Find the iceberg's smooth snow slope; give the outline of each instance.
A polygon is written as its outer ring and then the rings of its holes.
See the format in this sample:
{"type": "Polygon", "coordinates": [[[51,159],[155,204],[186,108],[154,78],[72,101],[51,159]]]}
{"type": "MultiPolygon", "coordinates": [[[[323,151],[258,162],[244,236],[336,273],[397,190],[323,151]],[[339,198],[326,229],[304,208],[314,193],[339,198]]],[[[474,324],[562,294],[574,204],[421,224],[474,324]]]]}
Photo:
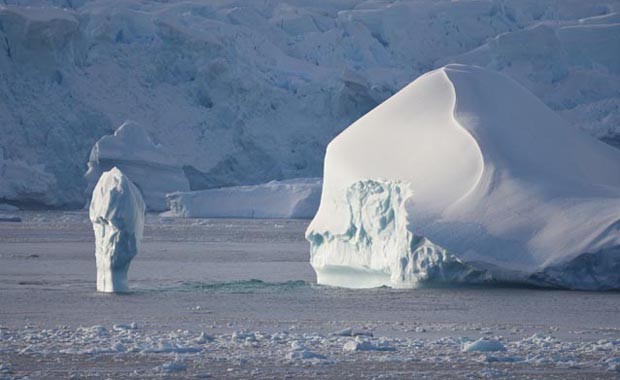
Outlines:
{"type": "Polygon", "coordinates": [[[117,168],[115,167],[101,175],[94,190],[90,206],[89,215],[94,230],[96,246],[97,290],[103,292],[124,292],[128,291],[127,280],[127,274],[131,260],[138,253],[143,234],[145,215],[145,204],[138,188],[117,168]]]}
{"type": "Polygon", "coordinates": [[[311,261],[320,283],[351,287],[388,286],[415,286],[423,282],[512,282],[580,289],[620,289],[620,151],[592,138],[570,126],[523,87],[501,74],[473,66],[449,65],[424,75],[353,124],[330,143],[327,149],[323,192],[319,211],[306,232],[311,245],[311,261]]]}
{"type": "Polygon", "coordinates": [[[89,184],[88,191],[92,192],[101,174],[114,167],[118,167],[140,189],[149,210],[161,211],[166,209],[166,194],[175,191],[189,191],[189,183],[180,165],[159,145],[154,144],[145,128],[134,122],[126,121],[111,135],[104,136],[93,146],[88,163],[88,170],[85,176],[89,184]]]}
{"type": "Polygon", "coordinates": [[[319,206],[322,182],[320,178],[303,178],[281,181],[272,181],[265,184],[250,186],[241,186],[190,192],[179,192],[168,194],[167,199],[170,210],[165,215],[187,217],[222,217],[245,218],[290,218],[309,219],[314,216],[319,206]]]}

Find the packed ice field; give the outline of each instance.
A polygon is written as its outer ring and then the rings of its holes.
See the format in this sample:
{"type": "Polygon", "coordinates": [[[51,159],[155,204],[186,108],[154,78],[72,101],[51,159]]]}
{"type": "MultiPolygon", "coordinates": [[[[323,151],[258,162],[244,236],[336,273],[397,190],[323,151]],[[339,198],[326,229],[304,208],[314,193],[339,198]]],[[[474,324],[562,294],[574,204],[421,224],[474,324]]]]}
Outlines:
{"type": "Polygon", "coordinates": [[[92,226],[85,212],[18,212],[11,212],[22,222],[0,222],[0,379],[99,378],[361,378],[591,378],[612,379],[620,376],[620,297],[614,292],[581,292],[501,287],[426,288],[407,290],[384,288],[351,290],[317,285],[314,272],[308,261],[308,243],[303,239],[308,220],[178,219],[148,214],[142,250],[132,263],[129,278],[131,292],[122,296],[95,292],[94,244],[92,226]]]}

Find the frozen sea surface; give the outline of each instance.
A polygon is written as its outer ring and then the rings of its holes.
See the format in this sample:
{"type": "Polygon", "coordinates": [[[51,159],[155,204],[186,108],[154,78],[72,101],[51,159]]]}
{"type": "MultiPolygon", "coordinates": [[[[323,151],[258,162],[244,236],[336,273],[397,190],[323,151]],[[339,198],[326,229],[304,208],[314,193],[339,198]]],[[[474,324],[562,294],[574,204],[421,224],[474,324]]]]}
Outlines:
{"type": "Polygon", "coordinates": [[[386,289],[350,290],[316,286],[313,271],[308,262],[308,246],[303,237],[308,221],[278,220],[171,219],[148,215],[144,243],[129,272],[130,295],[96,294],[94,243],[86,212],[11,212],[23,222],[0,222],[0,378],[204,378],[610,378],[620,378],[620,294],[559,291],[516,288],[453,288],[405,290],[386,289]]]}

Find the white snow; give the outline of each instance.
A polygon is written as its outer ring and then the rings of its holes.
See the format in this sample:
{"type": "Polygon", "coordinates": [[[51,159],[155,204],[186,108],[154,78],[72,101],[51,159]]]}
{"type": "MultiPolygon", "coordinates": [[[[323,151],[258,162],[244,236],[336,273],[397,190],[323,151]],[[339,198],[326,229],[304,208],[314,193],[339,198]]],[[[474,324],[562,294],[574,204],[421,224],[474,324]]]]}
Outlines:
{"type": "Polygon", "coordinates": [[[163,215],[195,218],[220,217],[249,218],[288,218],[309,219],[314,216],[319,206],[322,182],[320,178],[301,178],[292,180],[276,181],[258,185],[231,187],[188,192],[179,192],[168,194],[167,199],[169,210],[163,215]]]}
{"type": "Polygon", "coordinates": [[[88,163],[88,170],[85,177],[89,183],[88,191],[91,192],[102,173],[114,167],[119,168],[140,190],[144,198],[148,210],[160,211],[166,209],[166,193],[177,191],[189,191],[189,183],[182,169],[161,145],[154,144],[145,128],[137,123],[130,121],[126,121],[111,135],[104,136],[93,146],[88,163]]]}
{"type": "Polygon", "coordinates": [[[449,65],[424,75],[350,126],[328,145],[325,161],[324,186],[319,211],[306,232],[311,245],[311,260],[319,283],[350,287],[391,286],[417,286],[424,282],[525,282],[545,286],[585,289],[620,288],[620,277],[616,269],[620,263],[620,151],[592,138],[570,126],[523,87],[501,74],[473,66],[449,65]]]}
{"type": "Polygon", "coordinates": [[[145,2],[138,0],[27,1],[7,0],[0,10],[0,127],[0,144],[5,150],[5,159],[32,173],[0,177],[1,199],[55,206],[81,207],[87,199],[83,174],[90,149],[98,140],[129,118],[143,124],[155,141],[163,142],[174,160],[186,169],[192,190],[263,183],[273,179],[320,176],[325,145],[347,125],[423,73],[451,62],[474,64],[501,71],[523,84],[573,125],[617,145],[620,96],[618,1],[509,0],[392,2],[379,0],[315,1],[219,1],[145,2]]]}
{"type": "MultiPolygon", "coordinates": [[[[145,205],[138,189],[118,168],[114,167],[109,171],[103,173],[94,189],[89,212],[90,219],[93,225],[96,246],[97,290],[103,292],[128,292],[127,279],[127,273],[131,261],[139,251],[143,234],[145,214],[145,205]]],[[[123,330],[134,329],[138,326],[134,324],[130,325],[115,325],[113,328],[123,330]]]]}

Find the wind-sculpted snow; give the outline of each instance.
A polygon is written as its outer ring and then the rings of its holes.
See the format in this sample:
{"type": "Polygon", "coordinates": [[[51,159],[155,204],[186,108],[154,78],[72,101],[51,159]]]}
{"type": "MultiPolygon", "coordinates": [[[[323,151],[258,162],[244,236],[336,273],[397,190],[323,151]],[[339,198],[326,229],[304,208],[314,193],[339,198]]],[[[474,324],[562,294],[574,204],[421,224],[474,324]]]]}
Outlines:
{"type": "Polygon", "coordinates": [[[311,262],[317,273],[318,282],[348,287],[389,286],[417,286],[424,282],[485,283],[509,282],[578,289],[620,289],[620,279],[617,275],[620,259],[620,151],[592,138],[570,126],[523,87],[498,73],[471,66],[450,65],[421,77],[353,124],[331,142],[327,149],[323,192],[319,211],[306,232],[311,245],[311,262]]]}
{"type": "Polygon", "coordinates": [[[120,169],[141,191],[148,209],[157,211],[166,210],[166,194],[175,191],[189,191],[189,183],[182,169],[168,153],[159,145],[154,144],[144,127],[134,122],[128,121],[120,126],[113,135],[104,136],[93,146],[88,163],[88,170],[85,176],[89,184],[87,191],[91,193],[102,173],[116,167],[120,169]]]}
{"type": "Polygon", "coordinates": [[[2,177],[11,189],[0,194],[0,200],[29,205],[81,207],[87,200],[83,175],[91,146],[129,118],[147,127],[149,134],[168,148],[187,176],[192,190],[263,183],[269,180],[320,176],[325,145],[346,126],[424,72],[451,62],[471,63],[502,71],[520,82],[576,126],[617,145],[619,95],[617,1],[514,0],[389,2],[368,0],[325,2],[292,1],[143,2],[135,0],[77,1],[6,0],[0,10],[0,144],[5,150],[4,158],[37,175],[2,177]]]}
{"type": "Polygon", "coordinates": [[[128,292],[127,279],[127,273],[131,261],[139,251],[144,229],[145,205],[139,190],[120,170],[115,167],[108,171],[103,173],[94,189],[89,212],[95,235],[97,276],[97,290],[101,292],[128,292]]]}
{"type": "Polygon", "coordinates": [[[170,216],[201,218],[223,217],[232,218],[287,218],[310,219],[314,216],[319,206],[322,182],[320,178],[305,178],[280,181],[272,181],[268,183],[259,185],[230,187],[189,192],[177,192],[168,194],[167,199],[170,210],[164,214],[170,216]]]}

